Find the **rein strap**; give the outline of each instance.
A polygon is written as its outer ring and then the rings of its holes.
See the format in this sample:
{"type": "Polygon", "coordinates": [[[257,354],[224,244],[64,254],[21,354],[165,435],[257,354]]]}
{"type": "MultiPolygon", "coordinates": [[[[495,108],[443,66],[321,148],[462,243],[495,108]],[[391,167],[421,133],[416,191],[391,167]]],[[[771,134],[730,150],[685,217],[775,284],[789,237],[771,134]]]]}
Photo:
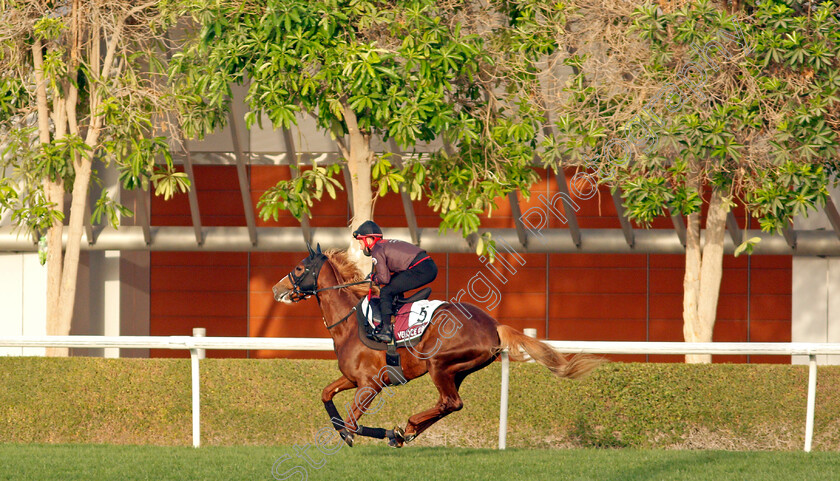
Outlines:
{"type": "Polygon", "coordinates": [[[344,317],[335,323],[328,326],[326,326],[326,321],[325,324],[326,328],[329,330],[337,326],[345,321],[350,317],[352,313],[356,311],[356,307],[354,306],[344,317]]]}
{"type": "Polygon", "coordinates": [[[351,286],[370,283],[372,281],[366,280],[350,283],[333,286],[326,287],[317,289],[311,292],[314,294],[327,290],[332,290],[339,289],[351,286]]]}

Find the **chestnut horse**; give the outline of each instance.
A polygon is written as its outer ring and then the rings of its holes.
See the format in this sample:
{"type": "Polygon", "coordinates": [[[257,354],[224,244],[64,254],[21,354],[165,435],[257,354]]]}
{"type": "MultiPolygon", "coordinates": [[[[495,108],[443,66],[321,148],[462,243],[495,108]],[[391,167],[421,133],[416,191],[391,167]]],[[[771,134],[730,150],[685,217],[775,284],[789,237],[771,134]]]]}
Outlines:
{"type": "Polygon", "coordinates": [[[335,428],[348,445],[353,446],[353,433],[381,439],[388,438],[390,446],[399,447],[411,440],[447,415],[464,407],[458,389],[466,376],[491,364],[503,349],[509,349],[512,360],[523,360],[522,350],[561,378],[578,378],[588,373],[603,361],[592,356],[578,355],[568,360],[549,346],[497,321],[479,308],[467,303],[445,303],[437,310],[447,309],[448,316],[457,327],[446,332],[428,327],[421,341],[411,349],[400,349],[401,366],[405,379],[392,379],[387,370],[385,352],[367,348],[360,339],[354,308],[362,297],[368,294],[369,282],[362,280],[362,273],[343,250],[328,250],[322,254],[319,245],[317,251],[312,251],[291,272],[272,288],[276,301],[291,303],[315,296],[320,306],[325,324],[331,335],[342,376],[323,389],[322,400],[335,428]],[[370,407],[375,396],[386,386],[404,383],[428,373],[440,394],[437,405],[410,417],[404,430],[397,427],[391,430],[361,426],[357,421],[370,407]],[[357,388],[349,418],[343,421],[332,400],[337,392],[357,388]]]}

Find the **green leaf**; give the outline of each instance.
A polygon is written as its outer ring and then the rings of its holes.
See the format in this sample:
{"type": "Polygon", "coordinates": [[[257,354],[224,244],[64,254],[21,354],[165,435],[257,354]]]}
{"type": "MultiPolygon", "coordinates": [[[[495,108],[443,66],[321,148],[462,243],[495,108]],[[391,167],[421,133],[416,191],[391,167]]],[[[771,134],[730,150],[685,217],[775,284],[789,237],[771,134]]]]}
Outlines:
{"type": "Polygon", "coordinates": [[[734,252],[734,257],[738,257],[741,253],[745,252],[749,255],[751,255],[753,251],[755,245],[756,245],[762,240],[758,237],[752,237],[739,245],[734,252]]]}

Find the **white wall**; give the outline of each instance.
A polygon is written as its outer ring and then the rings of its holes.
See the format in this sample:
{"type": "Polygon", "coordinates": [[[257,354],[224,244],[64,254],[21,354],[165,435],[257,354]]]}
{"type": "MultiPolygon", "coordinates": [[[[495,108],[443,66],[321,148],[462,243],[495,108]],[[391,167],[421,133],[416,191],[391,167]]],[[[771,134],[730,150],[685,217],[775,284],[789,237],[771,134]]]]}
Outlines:
{"type": "MultiPolygon", "coordinates": [[[[76,299],[70,335],[97,335],[120,336],[120,251],[81,251],[80,258],[77,285],[76,299]]],[[[106,349],[71,349],[71,355],[90,356],[119,357],[119,348],[110,348],[106,349]]]]}
{"type": "MultiPolygon", "coordinates": [[[[73,320],[70,335],[149,335],[149,252],[81,251],[80,256],[73,320]]],[[[39,263],[37,253],[0,253],[0,331],[0,336],[46,335],[46,288],[47,268],[39,263]]],[[[100,164],[95,167],[100,173],[104,186],[111,192],[111,196],[136,212],[138,201],[146,197],[149,193],[123,193],[120,188],[116,171],[100,164]]],[[[71,349],[71,355],[120,357],[120,349],[71,349]]],[[[0,348],[0,355],[44,355],[45,348],[0,348]]],[[[148,350],[125,350],[124,355],[131,357],[148,357],[148,350]]],[[[92,185],[90,195],[92,203],[100,196],[101,188],[92,185]]],[[[8,215],[4,215],[0,223],[8,225],[8,215]]],[[[133,225],[134,219],[128,218],[124,224],[133,225]]]]}
{"type": "MultiPolygon", "coordinates": [[[[37,254],[17,254],[0,253],[0,306],[3,306],[0,318],[0,336],[41,336],[46,334],[46,267],[40,265],[37,254]]],[[[44,355],[45,348],[0,348],[0,355],[25,355],[29,356],[44,355]]]]}
{"type": "MultiPolygon", "coordinates": [[[[149,252],[120,253],[116,251],[82,251],[80,255],[79,272],[71,335],[149,335],[149,252]]],[[[2,309],[0,317],[0,336],[46,336],[46,287],[47,271],[46,266],[41,266],[36,253],[0,253],[0,305],[2,309]]],[[[71,355],[105,357],[120,357],[120,349],[71,349],[71,355]]],[[[41,356],[45,354],[45,348],[0,348],[0,355],[27,356],[41,356]]],[[[148,357],[148,350],[123,350],[123,357],[148,357]]]]}
{"type": "MultiPolygon", "coordinates": [[[[820,256],[794,256],[792,264],[792,324],[791,341],[796,342],[840,342],[840,298],[832,294],[840,293],[840,258],[820,256]]],[[[809,212],[808,218],[797,217],[794,222],[795,229],[816,229],[833,230],[823,210],[809,212]]],[[[818,364],[840,364],[840,356],[818,356],[818,364]]],[[[793,364],[804,364],[808,362],[807,356],[793,356],[793,364]]],[[[840,191],[832,190],[832,199],[840,199],[840,191]]]]}

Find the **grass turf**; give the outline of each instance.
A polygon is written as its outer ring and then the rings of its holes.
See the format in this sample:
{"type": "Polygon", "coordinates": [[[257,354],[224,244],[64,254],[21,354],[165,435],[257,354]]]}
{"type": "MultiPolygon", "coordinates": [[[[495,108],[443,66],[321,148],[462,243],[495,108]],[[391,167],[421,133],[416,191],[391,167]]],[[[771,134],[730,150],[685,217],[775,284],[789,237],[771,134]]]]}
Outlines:
{"type": "MultiPolygon", "coordinates": [[[[761,365],[607,364],[582,381],[557,380],[545,367],[534,364],[515,363],[511,367],[510,411],[507,445],[512,448],[676,448],[721,450],[800,450],[804,443],[807,366],[761,365]]],[[[190,362],[184,359],[12,358],[0,358],[0,442],[26,444],[36,443],[188,446],[191,442],[190,362]]],[[[339,375],[335,361],[210,359],[201,362],[202,442],[204,446],[285,445],[307,442],[330,423],[320,400],[321,389],[339,375]]],[[[498,363],[468,377],[460,390],[466,407],[440,421],[414,441],[412,447],[494,448],[498,442],[500,368],[498,363]]],[[[374,427],[404,426],[409,415],[430,408],[439,397],[428,375],[378,396],[377,407],[362,418],[363,424],[374,427]]],[[[818,370],[814,451],[840,451],[840,366],[826,366],[818,370]]],[[[350,391],[337,395],[336,406],[344,414],[354,394],[350,391]]]]}
{"type": "Polygon", "coordinates": [[[272,467],[280,457],[289,456],[279,467],[276,479],[346,480],[365,479],[376,481],[405,478],[427,480],[580,480],[650,481],[663,480],[726,480],[775,481],[792,479],[835,480],[840,476],[840,453],[693,451],[614,449],[533,450],[513,449],[502,452],[486,449],[411,447],[395,450],[382,446],[343,447],[331,456],[324,456],[314,448],[307,451],[313,463],[321,465],[320,470],[310,467],[296,455],[294,447],[208,447],[197,449],[186,447],[89,445],[39,445],[1,444],[0,449],[0,480],[156,480],[272,480],[272,467]],[[299,474],[289,473],[297,465],[304,466],[299,474]]]}

